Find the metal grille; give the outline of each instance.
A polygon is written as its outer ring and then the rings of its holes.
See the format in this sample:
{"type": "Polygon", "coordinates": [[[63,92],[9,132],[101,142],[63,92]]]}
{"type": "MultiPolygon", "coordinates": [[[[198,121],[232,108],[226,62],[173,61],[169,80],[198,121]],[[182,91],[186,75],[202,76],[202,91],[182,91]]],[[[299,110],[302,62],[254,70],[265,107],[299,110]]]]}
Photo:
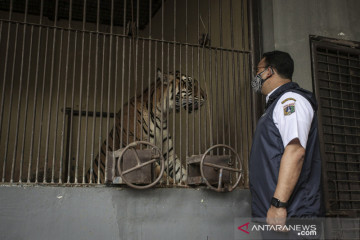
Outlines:
{"type": "Polygon", "coordinates": [[[345,42],[332,40],[331,41],[321,40],[314,38],[312,42],[313,65],[315,89],[319,102],[320,107],[319,112],[320,120],[321,141],[323,154],[325,182],[325,192],[327,207],[328,214],[355,215],[359,215],[360,207],[360,109],[360,49],[353,48],[358,44],[346,42],[352,46],[340,46],[345,42]]]}
{"type": "MultiPolygon", "coordinates": [[[[141,96],[156,80],[157,68],[170,76],[177,71],[198,80],[200,88],[206,91],[206,103],[197,111],[190,113],[184,109],[161,112],[160,123],[168,125],[168,131],[172,136],[174,152],[183,163],[191,155],[203,153],[210,147],[218,143],[227,144],[235,149],[244,161],[246,170],[252,134],[251,94],[248,80],[251,74],[251,58],[248,1],[216,0],[179,1],[173,0],[129,0],[125,1],[75,0],[66,1],[60,0],[47,1],[9,0],[0,3],[0,71],[1,75],[0,130],[0,174],[2,183],[101,183],[85,177],[88,171],[95,171],[93,167],[104,143],[112,129],[116,126],[124,107],[136,96],[141,96]]],[[[160,131],[154,134],[156,138],[162,138],[169,142],[160,131]]],[[[155,93],[164,101],[163,90],[155,93]]],[[[183,184],[178,180],[174,180],[173,185],[183,184]]],[[[128,126],[126,135],[132,135],[128,126]]],[[[120,145],[127,146],[129,139],[120,145]]],[[[134,113],[134,123],[138,120],[134,113]]],[[[139,110],[143,118],[143,109],[139,110]]],[[[162,77],[160,85],[164,84],[162,77]]]]}

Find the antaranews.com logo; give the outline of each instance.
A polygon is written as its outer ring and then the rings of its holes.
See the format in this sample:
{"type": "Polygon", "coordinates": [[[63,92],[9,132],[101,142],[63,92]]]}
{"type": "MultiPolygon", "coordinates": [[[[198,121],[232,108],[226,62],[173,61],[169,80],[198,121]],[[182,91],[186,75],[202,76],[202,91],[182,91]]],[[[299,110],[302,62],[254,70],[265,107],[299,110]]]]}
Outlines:
{"type": "Polygon", "coordinates": [[[282,225],[272,225],[257,223],[252,223],[252,225],[249,229],[250,222],[248,222],[238,227],[238,229],[246,234],[250,234],[250,232],[256,232],[254,231],[261,232],[267,232],[271,231],[282,232],[280,231],[287,232],[294,231],[300,236],[315,236],[318,234],[317,229],[318,231],[317,226],[316,224],[306,225],[302,224],[290,225],[280,226],[282,225]]]}
{"type": "Polygon", "coordinates": [[[360,219],[358,218],[294,218],[288,219],[285,226],[277,225],[270,225],[266,223],[266,219],[240,218],[236,218],[234,222],[234,239],[238,240],[249,239],[350,239],[360,239],[359,233],[360,219]],[[338,236],[340,232],[343,236],[338,236]]]}

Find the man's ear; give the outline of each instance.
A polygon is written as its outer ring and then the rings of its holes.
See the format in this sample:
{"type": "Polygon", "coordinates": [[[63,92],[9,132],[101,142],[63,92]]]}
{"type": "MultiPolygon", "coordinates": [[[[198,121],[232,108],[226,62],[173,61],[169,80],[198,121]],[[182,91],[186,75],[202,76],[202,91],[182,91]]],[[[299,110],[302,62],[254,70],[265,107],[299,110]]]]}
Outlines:
{"type": "Polygon", "coordinates": [[[266,73],[266,77],[269,77],[275,74],[275,73],[274,69],[270,66],[268,68],[269,71],[266,73]]]}
{"type": "Polygon", "coordinates": [[[270,70],[273,75],[275,72],[273,68],[271,67],[270,66],[270,70]]]}

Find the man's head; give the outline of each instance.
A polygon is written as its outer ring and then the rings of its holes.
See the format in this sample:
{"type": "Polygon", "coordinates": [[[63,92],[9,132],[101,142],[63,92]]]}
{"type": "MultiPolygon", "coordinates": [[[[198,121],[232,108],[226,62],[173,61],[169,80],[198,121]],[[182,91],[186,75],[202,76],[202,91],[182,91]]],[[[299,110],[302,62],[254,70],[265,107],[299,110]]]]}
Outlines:
{"type": "Polygon", "coordinates": [[[276,73],[281,77],[285,79],[292,79],[292,77],[294,70],[294,62],[290,55],[288,53],[280,51],[271,51],[273,52],[268,52],[263,54],[263,58],[265,59],[265,63],[266,65],[271,67],[276,70],[276,73]]]}
{"type": "Polygon", "coordinates": [[[280,51],[274,51],[268,52],[263,54],[263,57],[257,66],[257,74],[254,78],[252,82],[252,86],[255,91],[260,92],[266,95],[270,92],[277,87],[282,85],[292,80],[292,77],[294,69],[294,63],[291,57],[288,53],[280,51]]]}

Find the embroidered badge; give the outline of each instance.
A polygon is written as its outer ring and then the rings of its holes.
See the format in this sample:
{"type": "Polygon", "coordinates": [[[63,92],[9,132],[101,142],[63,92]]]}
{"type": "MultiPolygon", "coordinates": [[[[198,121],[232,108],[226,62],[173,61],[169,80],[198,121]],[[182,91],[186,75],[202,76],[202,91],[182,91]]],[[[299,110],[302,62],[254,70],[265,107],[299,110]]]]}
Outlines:
{"type": "Polygon", "coordinates": [[[285,106],[284,106],[283,110],[284,108],[284,116],[288,116],[295,112],[295,105],[296,104],[292,103],[290,104],[289,104],[285,106]]]}
{"type": "Polygon", "coordinates": [[[292,98],[287,98],[281,102],[283,104],[287,101],[291,100],[296,101],[296,99],[292,98]]]}

